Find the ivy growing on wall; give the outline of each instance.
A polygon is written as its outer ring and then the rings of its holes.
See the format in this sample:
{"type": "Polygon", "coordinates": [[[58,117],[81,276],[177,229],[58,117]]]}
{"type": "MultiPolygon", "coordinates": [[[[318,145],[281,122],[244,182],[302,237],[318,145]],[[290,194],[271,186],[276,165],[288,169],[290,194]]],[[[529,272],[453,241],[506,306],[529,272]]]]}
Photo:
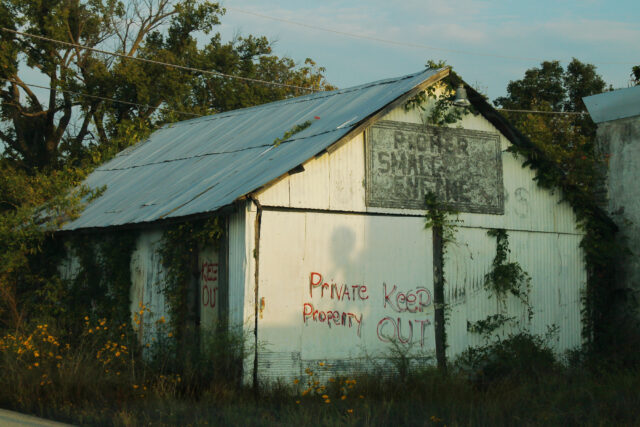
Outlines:
{"type": "MultiPolygon", "coordinates": [[[[491,229],[486,233],[490,236],[496,238],[496,253],[490,270],[485,276],[484,287],[491,295],[497,299],[502,308],[506,310],[508,294],[516,297],[527,309],[528,320],[531,321],[534,313],[529,301],[529,296],[531,284],[531,279],[527,272],[515,261],[508,261],[509,249],[508,233],[503,229],[491,229]]],[[[487,338],[495,331],[506,324],[515,320],[515,318],[501,313],[485,317],[485,319],[467,323],[467,331],[485,336],[487,338]]]]}
{"type": "MultiPolygon", "coordinates": [[[[456,123],[469,114],[477,115],[478,113],[472,106],[464,107],[459,107],[452,104],[456,91],[451,78],[447,77],[439,81],[438,84],[431,85],[408,100],[404,105],[405,111],[418,110],[425,114],[422,118],[424,124],[435,126],[447,126],[456,123]]],[[[447,63],[441,62],[428,61],[427,65],[429,68],[436,69],[446,66],[447,63]]]]}
{"type": "Polygon", "coordinates": [[[224,220],[219,217],[213,217],[205,220],[181,223],[165,229],[158,251],[165,269],[165,282],[163,290],[168,307],[171,320],[170,325],[173,332],[179,340],[183,338],[185,325],[188,321],[189,312],[188,299],[190,286],[192,286],[194,274],[197,274],[198,252],[206,246],[213,246],[217,248],[224,234],[224,220]]]}
{"type": "Polygon", "coordinates": [[[67,279],[67,311],[66,315],[71,325],[75,325],[77,321],[87,315],[97,318],[105,318],[118,324],[127,323],[130,318],[130,299],[131,279],[130,266],[131,256],[136,247],[137,233],[129,231],[123,231],[117,232],[111,231],[107,233],[93,234],[75,234],[67,242],[68,251],[78,262],[78,269],[74,277],[67,279]]]}
{"type": "Polygon", "coordinates": [[[496,238],[496,254],[493,261],[491,270],[485,276],[484,286],[486,290],[490,292],[506,307],[506,298],[509,293],[521,301],[527,308],[529,321],[533,315],[532,307],[529,302],[530,285],[531,279],[527,272],[524,271],[518,262],[506,260],[510,252],[507,232],[503,229],[491,229],[486,233],[490,236],[496,238]]]}
{"type": "Polygon", "coordinates": [[[598,208],[598,202],[594,192],[590,193],[583,191],[569,181],[559,168],[534,145],[513,145],[507,150],[516,155],[524,156],[525,160],[523,167],[529,167],[535,171],[536,175],[535,179],[540,187],[552,190],[560,188],[563,199],[571,205],[578,221],[578,225],[585,233],[580,243],[587,266],[587,285],[583,297],[582,323],[583,327],[582,331],[583,339],[590,350],[604,350],[609,347],[617,332],[615,324],[621,300],[624,301],[627,290],[617,287],[614,267],[617,255],[624,253],[624,249],[615,238],[617,228],[604,212],[598,208]]]}

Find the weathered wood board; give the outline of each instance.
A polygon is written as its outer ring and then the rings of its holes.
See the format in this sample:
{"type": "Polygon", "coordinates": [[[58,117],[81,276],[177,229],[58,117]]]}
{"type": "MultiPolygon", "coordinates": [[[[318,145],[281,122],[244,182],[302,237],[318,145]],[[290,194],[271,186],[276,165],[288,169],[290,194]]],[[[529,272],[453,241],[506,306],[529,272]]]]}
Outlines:
{"type": "Polygon", "coordinates": [[[439,201],[460,212],[504,214],[504,204],[501,150],[498,135],[493,133],[455,128],[434,127],[402,122],[380,121],[366,131],[366,206],[408,209],[425,209],[425,194],[432,192],[436,194],[439,201]]]}

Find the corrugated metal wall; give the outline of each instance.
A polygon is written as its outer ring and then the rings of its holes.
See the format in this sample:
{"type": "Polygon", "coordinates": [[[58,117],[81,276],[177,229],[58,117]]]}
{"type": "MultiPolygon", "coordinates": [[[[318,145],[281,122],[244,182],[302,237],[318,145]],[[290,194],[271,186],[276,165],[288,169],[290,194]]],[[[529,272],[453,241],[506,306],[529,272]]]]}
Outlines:
{"type": "Polygon", "coordinates": [[[433,312],[432,293],[431,241],[428,233],[423,231],[422,218],[303,212],[282,212],[265,210],[262,215],[262,230],[260,242],[260,307],[258,329],[260,346],[258,360],[260,373],[269,377],[289,377],[300,374],[307,365],[329,360],[336,370],[347,369],[384,355],[389,351],[389,340],[398,337],[412,343],[415,354],[427,357],[434,351],[432,316],[433,312]]]}
{"type": "MultiPolygon", "coordinates": [[[[362,133],[335,151],[324,154],[304,164],[305,171],[284,178],[255,195],[264,207],[260,239],[259,299],[265,303],[258,320],[258,371],[263,378],[292,377],[319,361],[327,361],[338,370],[369,366],[391,347],[383,339],[393,331],[406,339],[408,320],[414,327],[412,340],[417,338],[415,325],[423,326],[422,317],[407,313],[391,313],[382,289],[383,283],[398,285],[398,289],[415,289],[419,286],[432,292],[431,230],[424,230],[424,211],[366,207],[365,202],[365,155],[364,138],[362,133]],[[340,302],[309,294],[309,282],[318,278],[311,273],[320,273],[329,283],[366,285],[370,293],[367,301],[340,302]],[[316,309],[320,312],[362,313],[361,336],[354,334],[353,327],[329,325],[313,318],[316,309]]],[[[467,324],[501,312],[516,319],[498,331],[503,335],[524,329],[543,335],[549,326],[559,328],[551,343],[558,352],[580,345],[580,294],[586,283],[586,272],[579,243],[582,237],[570,206],[560,200],[560,195],[538,188],[531,170],[522,168],[521,160],[506,152],[509,143],[501,134],[505,208],[504,215],[462,213],[454,242],[448,244],[445,259],[445,301],[449,307],[447,324],[448,356],[453,357],[469,346],[483,344],[483,338],[467,331],[467,324]],[[496,240],[486,234],[491,228],[505,228],[509,234],[510,256],[532,277],[530,299],[534,314],[529,323],[526,307],[514,297],[509,297],[505,308],[484,290],[484,278],[496,254],[496,240]]],[[[469,115],[459,123],[463,128],[498,133],[483,117],[469,115]]],[[[425,324],[424,344],[413,349],[427,358],[434,350],[433,326],[425,324]]],[[[421,123],[419,113],[397,108],[383,119],[421,123]]],[[[423,314],[433,323],[431,306],[423,314]]]]}

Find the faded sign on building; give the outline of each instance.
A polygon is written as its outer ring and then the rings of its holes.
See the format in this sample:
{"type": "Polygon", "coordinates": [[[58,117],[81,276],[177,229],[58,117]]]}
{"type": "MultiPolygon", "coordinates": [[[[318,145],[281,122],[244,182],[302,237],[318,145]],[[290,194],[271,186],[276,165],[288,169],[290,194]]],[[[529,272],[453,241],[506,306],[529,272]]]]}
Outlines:
{"type": "Polygon", "coordinates": [[[465,212],[502,214],[504,210],[501,154],[498,134],[474,130],[425,126],[419,124],[388,121],[382,121],[371,127],[367,135],[366,145],[367,155],[367,176],[366,183],[367,205],[376,207],[424,209],[425,195],[430,192],[436,193],[438,199],[454,209],[465,212]]]}

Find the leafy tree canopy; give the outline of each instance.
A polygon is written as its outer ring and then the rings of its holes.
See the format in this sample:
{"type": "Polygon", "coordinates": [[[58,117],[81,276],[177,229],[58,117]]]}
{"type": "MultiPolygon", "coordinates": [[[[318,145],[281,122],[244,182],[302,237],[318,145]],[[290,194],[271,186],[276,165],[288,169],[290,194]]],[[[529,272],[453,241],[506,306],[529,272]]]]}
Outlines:
{"type": "Polygon", "coordinates": [[[512,112],[504,111],[505,116],[556,164],[560,176],[550,178],[583,191],[587,194],[593,194],[596,187],[600,161],[595,150],[595,125],[586,112],[582,97],[600,93],[608,89],[605,81],[597,74],[595,65],[583,63],[575,58],[564,69],[558,61],[546,61],[541,63],[539,68],[528,69],[522,79],[510,82],[507,87],[507,95],[494,100],[495,106],[513,110],[529,110],[564,113],[586,113],[584,114],[548,114],[512,112]]]}
{"type": "Polygon", "coordinates": [[[224,42],[214,30],[225,11],[217,3],[195,0],[38,0],[2,0],[0,7],[0,23],[2,27],[69,43],[120,53],[120,57],[36,38],[23,36],[4,30],[0,31],[0,138],[4,146],[4,156],[28,171],[57,169],[70,164],[96,164],[143,137],[146,131],[164,123],[262,103],[306,92],[291,87],[264,85],[249,81],[175,69],[153,63],[131,60],[137,58],[175,64],[253,79],[265,80],[285,85],[311,87],[320,90],[332,88],[323,77],[324,70],[308,58],[303,66],[297,66],[292,59],[273,55],[270,42],[264,37],[247,36],[224,42]],[[46,97],[38,96],[24,74],[29,69],[37,70],[47,78],[50,89],[46,97]],[[117,99],[117,103],[100,98],[117,99]]]}

